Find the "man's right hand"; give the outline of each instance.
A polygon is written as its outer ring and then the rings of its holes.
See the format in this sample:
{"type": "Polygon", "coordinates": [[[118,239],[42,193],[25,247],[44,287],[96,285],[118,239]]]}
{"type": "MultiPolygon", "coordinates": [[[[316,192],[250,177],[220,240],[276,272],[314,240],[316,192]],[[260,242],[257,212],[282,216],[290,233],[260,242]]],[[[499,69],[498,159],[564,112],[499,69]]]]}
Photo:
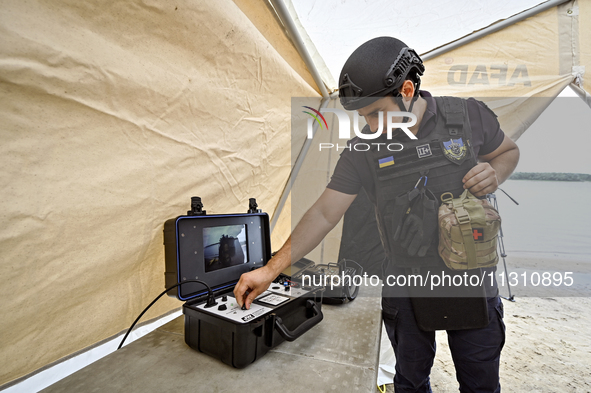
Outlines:
{"type": "Polygon", "coordinates": [[[289,237],[285,244],[265,266],[253,271],[243,274],[234,289],[234,295],[241,308],[244,304],[248,310],[251,304],[257,296],[264,292],[275,278],[294,261],[298,260],[314,249],[326,235],[338,223],[357,195],[346,194],[327,188],[316,202],[304,215],[294,230],[293,235],[289,237]],[[294,245],[292,249],[292,237],[294,245]]]}
{"type": "Polygon", "coordinates": [[[234,295],[241,308],[244,303],[249,310],[251,304],[255,298],[266,290],[277,275],[267,266],[265,266],[250,272],[242,274],[239,281],[234,288],[234,295]]]}

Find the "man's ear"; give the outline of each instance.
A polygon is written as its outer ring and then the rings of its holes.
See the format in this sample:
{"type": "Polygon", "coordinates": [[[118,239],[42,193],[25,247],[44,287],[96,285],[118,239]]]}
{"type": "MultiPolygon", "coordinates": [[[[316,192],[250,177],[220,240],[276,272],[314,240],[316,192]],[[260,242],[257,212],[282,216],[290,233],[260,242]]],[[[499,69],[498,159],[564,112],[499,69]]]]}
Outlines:
{"type": "Polygon", "coordinates": [[[410,80],[405,80],[400,90],[401,95],[406,99],[410,99],[414,96],[415,90],[414,83],[410,80]]]}

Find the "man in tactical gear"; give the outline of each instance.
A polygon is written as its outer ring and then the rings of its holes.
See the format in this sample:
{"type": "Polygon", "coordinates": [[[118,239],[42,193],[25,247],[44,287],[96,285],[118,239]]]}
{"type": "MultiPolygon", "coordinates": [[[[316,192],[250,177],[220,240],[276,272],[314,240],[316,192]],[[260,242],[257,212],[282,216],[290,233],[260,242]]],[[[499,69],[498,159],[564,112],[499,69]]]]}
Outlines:
{"type": "MultiPolygon", "coordinates": [[[[245,302],[247,308],[292,261],[297,261],[313,249],[339,221],[362,187],[375,206],[382,240],[389,262],[384,268],[386,275],[408,274],[409,269],[431,268],[444,265],[436,250],[436,226],[432,219],[442,193],[451,192],[456,198],[465,188],[478,197],[494,192],[516,167],[519,156],[518,148],[501,130],[494,114],[482,103],[473,99],[437,98],[419,89],[424,67],[417,53],[399,40],[389,37],[379,37],[366,42],[353,52],[343,67],[339,81],[339,97],[346,110],[357,110],[367,123],[364,133],[377,133],[387,122],[388,112],[411,112],[417,119],[416,124],[409,128],[416,139],[399,132],[391,137],[405,145],[400,153],[373,149],[367,152],[344,149],[326,190],[304,216],[280,251],[263,267],[242,276],[234,291],[239,303],[245,302]]],[[[412,287],[383,285],[382,304],[384,322],[397,359],[394,383],[397,392],[431,392],[429,377],[435,353],[435,331],[420,325],[426,311],[433,312],[451,302],[414,302],[412,287]]],[[[487,318],[482,325],[463,325],[462,312],[469,314],[471,310],[461,310],[458,327],[446,328],[461,392],[500,392],[498,371],[500,353],[505,339],[501,305],[495,282],[485,286],[482,296],[487,318]]],[[[408,117],[393,118],[398,123],[407,122],[408,117]]],[[[363,140],[355,138],[349,141],[351,147],[363,140]]],[[[385,133],[377,138],[386,138],[385,133]]]]}

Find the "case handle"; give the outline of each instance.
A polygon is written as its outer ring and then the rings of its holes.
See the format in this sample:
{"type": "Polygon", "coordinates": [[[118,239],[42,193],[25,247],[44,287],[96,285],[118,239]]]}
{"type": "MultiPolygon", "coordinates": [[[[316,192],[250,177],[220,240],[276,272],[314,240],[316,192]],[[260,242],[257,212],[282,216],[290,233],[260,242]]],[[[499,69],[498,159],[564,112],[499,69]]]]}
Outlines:
{"type": "Polygon", "coordinates": [[[314,316],[308,319],[301,324],[295,329],[291,331],[283,324],[282,319],[278,316],[276,316],[275,321],[275,328],[284,339],[291,342],[295,340],[306,332],[318,323],[323,320],[323,315],[316,302],[312,300],[307,300],[306,304],[306,308],[311,308],[314,314],[314,316]]]}

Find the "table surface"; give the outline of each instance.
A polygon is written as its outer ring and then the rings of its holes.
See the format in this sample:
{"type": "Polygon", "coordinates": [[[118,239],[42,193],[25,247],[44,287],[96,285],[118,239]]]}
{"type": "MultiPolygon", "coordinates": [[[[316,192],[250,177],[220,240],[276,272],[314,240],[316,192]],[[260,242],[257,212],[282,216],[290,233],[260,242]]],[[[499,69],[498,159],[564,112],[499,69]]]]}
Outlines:
{"type": "Polygon", "coordinates": [[[247,392],[254,391],[258,393],[275,392],[376,392],[376,386],[381,328],[380,287],[361,287],[359,295],[353,302],[341,305],[322,305],[324,320],[295,341],[282,343],[252,364],[243,369],[235,369],[215,359],[188,347],[184,341],[184,321],[182,316],[162,326],[154,331],[41,391],[44,392],[169,392],[247,392]]]}

